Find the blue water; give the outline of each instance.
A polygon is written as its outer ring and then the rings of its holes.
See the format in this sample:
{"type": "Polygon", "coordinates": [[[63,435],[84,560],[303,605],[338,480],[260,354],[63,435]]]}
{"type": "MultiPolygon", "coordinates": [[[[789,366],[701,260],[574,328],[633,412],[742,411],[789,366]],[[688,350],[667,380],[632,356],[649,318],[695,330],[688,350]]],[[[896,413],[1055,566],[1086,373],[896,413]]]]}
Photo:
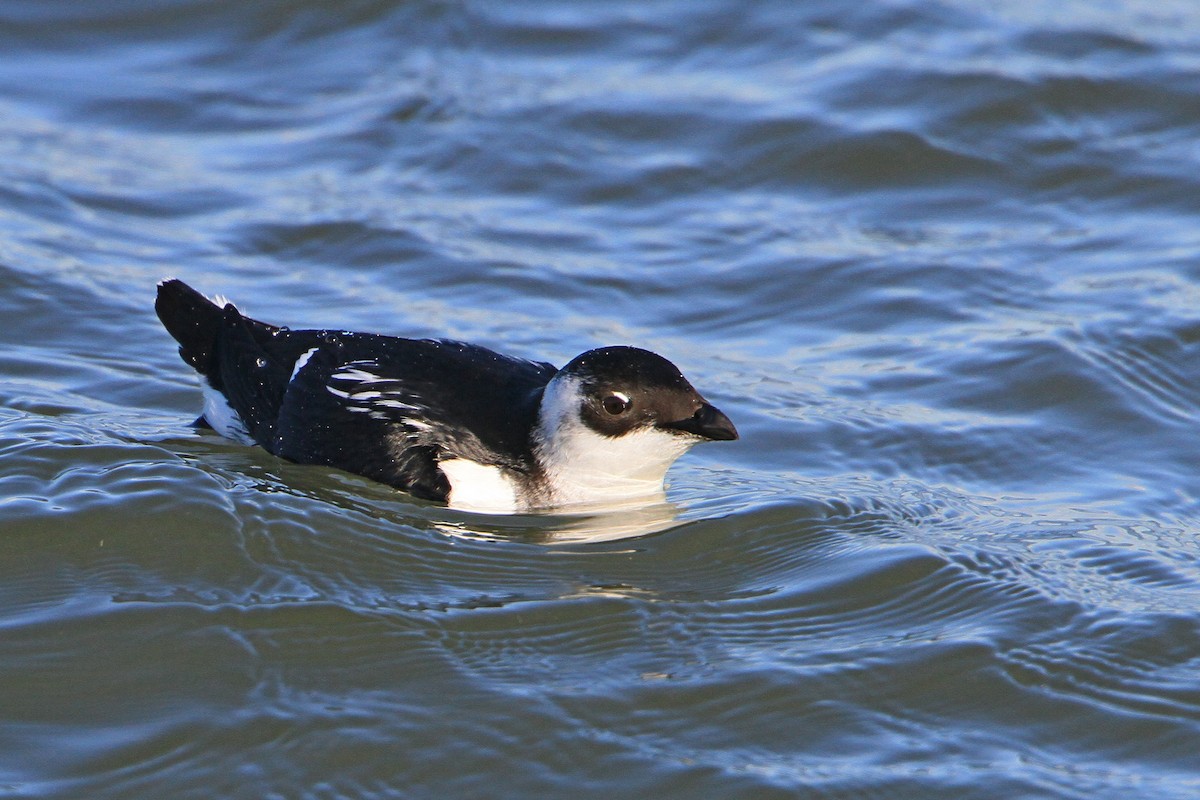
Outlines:
{"type": "Polygon", "coordinates": [[[544,2],[274,3],[12,0],[0,4],[0,623],[0,796],[27,798],[1177,798],[1200,798],[1200,12],[1193,2],[544,2]],[[595,345],[630,343],[662,352],[739,425],[741,441],[699,446],[670,472],[669,507],[608,517],[486,517],[447,511],[339,471],[292,465],[187,426],[201,407],[197,383],[152,313],[155,282],[174,274],[270,323],[459,338],[558,364],[595,345]]]}

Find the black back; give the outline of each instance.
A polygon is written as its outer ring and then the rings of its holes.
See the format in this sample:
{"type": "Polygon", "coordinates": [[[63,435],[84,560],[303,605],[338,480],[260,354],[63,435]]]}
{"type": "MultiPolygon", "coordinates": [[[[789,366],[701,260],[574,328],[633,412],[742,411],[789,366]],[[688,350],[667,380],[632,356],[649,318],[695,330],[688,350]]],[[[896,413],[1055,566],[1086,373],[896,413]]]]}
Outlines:
{"type": "Polygon", "coordinates": [[[508,357],[480,346],[444,340],[417,340],[371,334],[313,330],[292,331],[245,317],[231,304],[222,309],[182,282],[173,280],[160,285],[156,309],[166,328],[180,344],[180,355],[226,397],[255,441],[271,452],[297,462],[331,465],[402,488],[420,497],[445,501],[450,488],[436,461],[460,457],[525,473],[534,468],[529,439],[543,388],[557,370],[553,365],[508,357]],[[297,359],[313,350],[304,365],[293,377],[297,359]]]}

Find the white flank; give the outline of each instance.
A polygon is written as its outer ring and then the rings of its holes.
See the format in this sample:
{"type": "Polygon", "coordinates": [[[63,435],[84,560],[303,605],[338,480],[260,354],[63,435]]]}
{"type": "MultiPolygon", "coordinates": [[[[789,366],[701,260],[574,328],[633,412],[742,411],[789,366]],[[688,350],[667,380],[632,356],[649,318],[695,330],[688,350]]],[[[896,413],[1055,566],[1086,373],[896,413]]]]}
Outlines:
{"type": "Polygon", "coordinates": [[[438,466],[450,482],[451,488],[447,504],[452,508],[479,512],[502,513],[511,513],[517,510],[518,505],[515,487],[498,467],[485,465],[466,459],[459,458],[440,462],[438,466]]]}
{"type": "Polygon", "coordinates": [[[541,405],[535,448],[538,459],[550,482],[554,505],[602,505],[639,498],[660,498],[663,494],[663,483],[669,467],[698,440],[651,427],[638,429],[617,437],[604,436],[587,427],[580,418],[583,398],[577,379],[556,377],[547,385],[541,405]]]}
{"type": "Polygon", "coordinates": [[[226,438],[244,445],[255,445],[254,441],[248,432],[243,421],[237,413],[232,409],[224,395],[211,387],[206,380],[202,380],[204,402],[203,417],[215,431],[226,438]]]}

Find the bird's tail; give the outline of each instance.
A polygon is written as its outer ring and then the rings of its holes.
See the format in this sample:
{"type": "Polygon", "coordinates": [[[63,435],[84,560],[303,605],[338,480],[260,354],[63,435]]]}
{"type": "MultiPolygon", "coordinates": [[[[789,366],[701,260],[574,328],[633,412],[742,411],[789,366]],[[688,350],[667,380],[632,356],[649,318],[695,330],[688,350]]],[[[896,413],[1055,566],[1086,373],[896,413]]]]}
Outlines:
{"type": "Polygon", "coordinates": [[[179,352],[183,360],[203,375],[209,378],[215,371],[214,350],[223,316],[222,308],[194,289],[178,279],[170,278],[159,283],[155,307],[156,313],[166,329],[179,344],[179,352]]]}

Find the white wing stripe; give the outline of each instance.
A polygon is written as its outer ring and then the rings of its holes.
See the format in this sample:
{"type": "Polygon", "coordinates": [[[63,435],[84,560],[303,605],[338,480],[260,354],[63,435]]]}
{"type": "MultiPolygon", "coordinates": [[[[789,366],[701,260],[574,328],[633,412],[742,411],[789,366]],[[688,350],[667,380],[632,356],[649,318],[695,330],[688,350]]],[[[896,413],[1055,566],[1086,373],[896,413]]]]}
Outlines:
{"type": "Polygon", "coordinates": [[[417,429],[429,429],[430,425],[422,420],[407,417],[397,420],[395,413],[387,414],[384,409],[420,414],[425,409],[413,401],[412,395],[398,391],[389,391],[385,388],[370,388],[385,384],[397,384],[397,380],[382,377],[363,368],[379,366],[373,361],[356,361],[340,366],[339,371],[332,374],[325,388],[329,393],[346,401],[346,408],[352,412],[369,413],[375,419],[396,421],[417,429]],[[351,385],[346,389],[337,388],[332,382],[342,382],[351,385]]]}
{"type": "Polygon", "coordinates": [[[302,354],[296,361],[288,382],[289,384],[294,381],[299,373],[317,351],[320,347],[314,347],[302,354]]]}

